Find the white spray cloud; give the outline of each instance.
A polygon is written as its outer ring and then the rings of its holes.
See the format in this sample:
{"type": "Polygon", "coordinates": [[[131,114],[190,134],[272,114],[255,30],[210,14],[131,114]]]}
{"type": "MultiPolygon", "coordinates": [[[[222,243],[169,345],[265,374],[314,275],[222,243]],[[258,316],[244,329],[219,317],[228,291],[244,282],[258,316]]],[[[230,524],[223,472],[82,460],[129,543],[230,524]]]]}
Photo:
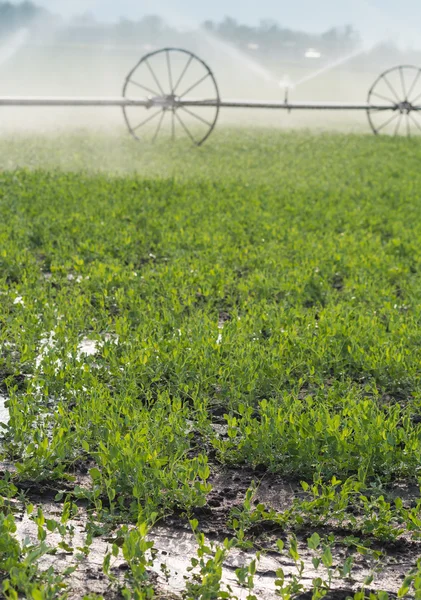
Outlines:
{"type": "Polygon", "coordinates": [[[29,35],[29,30],[26,28],[21,28],[11,36],[6,39],[0,46],[0,66],[6,64],[26,43],[28,39],[29,35]]]}

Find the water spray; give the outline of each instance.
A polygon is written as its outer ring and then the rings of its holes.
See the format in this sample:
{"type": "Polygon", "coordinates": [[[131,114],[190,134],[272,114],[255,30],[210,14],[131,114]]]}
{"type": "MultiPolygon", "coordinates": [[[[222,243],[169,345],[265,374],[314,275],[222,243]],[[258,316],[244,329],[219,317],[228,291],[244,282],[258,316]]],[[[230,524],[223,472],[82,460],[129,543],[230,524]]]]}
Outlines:
{"type": "Polygon", "coordinates": [[[165,48],[145,55],[126,77],[122,96],[113,98],[59,97],[0,97],[0,107],[118,107],[123,109],[125,121],[132,136],[138,140],[146,140],[150,133],[153,142],[164,132],[164,123],[169,133],[168,139],[175,139],[179,132],[188,137],[196,145],[202,145],[215,129],[221,109],[258,109],[296,111],[366,111],[373,134],[387,133],[411,135],[421,132],[421,68],[401,65],[382,73],[369,91],[367,101],[363,103],[307,102],[291,102],[290,93],[295,87],[286,76],[277,84],[286,90],[284,101],[226,100],[221,99],[216,79],[210,67],[196,55],[187,50],[175,48],[165,48]],[[140,111],[147,111],[147,116],[140,117],[140,111]],[[195,75],[188,81],[189,72],[195,75]],[[165,78],[161,73],[165,66],[165,78]]]}

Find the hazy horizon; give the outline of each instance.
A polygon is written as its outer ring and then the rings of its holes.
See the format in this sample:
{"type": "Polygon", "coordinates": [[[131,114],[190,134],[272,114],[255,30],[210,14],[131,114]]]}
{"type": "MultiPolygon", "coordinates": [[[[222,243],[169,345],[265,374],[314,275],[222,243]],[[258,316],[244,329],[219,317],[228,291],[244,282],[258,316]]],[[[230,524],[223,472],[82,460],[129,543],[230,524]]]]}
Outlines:
{"type": "Polygon", "coordinates": [[[256,25],[262,20],[268,19],[276,21],[279,25],[309,32],[321,32],[333,27],[352,25],[360,32],[364,41],[370,43],[386,40],[391,40],[402,46],[421,47],[421,35],[413,23],[421,22],[421,3],[417,0],[407,0],[405,13],[402,12],[400,4],[389,0],[355,0],[351,3],[346,0],[321,0],[317,4],[310,0],[297,0],[292,3],[285,3],[278,0],[262,0],[258,3],[244,3],[237,0],[215,0],[211,3],[198,3],[193,0],[178,0],[176,7],[168,0],[121,0],[117,3],[113,0],[37,0],[36,3],[67,18],[79,14],[90,13],[98,19],[105,21],[117,21],[122,18],[139,19],[148,14],[156,14],[162,16],[171,24],[181,27],[195,26],[207,19],[220,20],[227,16],[234,18],[245,24],[256,25]]]}
{"type": "MultiPolygon", "coordinates": [[[[380,73],[399,64],[419,64],[421,59],[418,52],[401,52],[404,46],[394,34],[388,37],[400,46],[375,45],[371,36],[351,14],[362,1],[365,7],[368,0],[356,0],[351,8],[329,12],[326,8],[331,0],[322,1],[325,11],[310,11],[300,17],[297,6],[309,6],[308,0],[298,0],[283,19],[273,0],[261,0],[260,6],[240,10],[240,3],[228,0],[223,7],[219,0],[205,7],[190,6],[191,0],[181,0],[177,15],[160,0],[157,4],[134,3],[129,0],[121,0],[116,10],[114,2],[93,0],[38,0],[37,3],[66,18],[89,11],[100,21],[120,20],[116,14],[123,14],[135,21],[147,15],[160,14],[170,26],[160,32],[146,25],[126,28],[100,27],[94,29],[68,26],[72,22],[46,18],[42,13],[26,27],[17,28],[0,49],[3,93],[13,96],[74,96],[113,97],[121,94],[124,79],[145,53],[167,45],[188,49],[208,64],[216,76],[221,97],[271,101],[284,101],[286,85],[291,86],[290,97],[298,102],[335,102],[360,103],[366,101],[368,92],[380,73]],[[281,26],[311,34],[306,36],[292,34],[293,42],[286,41],[288,34],[264,32],[257,41],[239,28],[233,27],[216,34],[197,25],[207,19],[221,22],[225,14],[230,14],[240,23],[250,22],[256,26],[264,18],[270,18],[281,26]],[[320,37],[313,35],[318,23],[320,31],[326,31],[331,27],[352,24],[362,35],[362,45],[349,43],[346,35],[320,37]],[[310,47],[318,49],[314,56],[308,56],[310,47]],[[310,28],[311,14],[315,18],[310,28]]],[[[14,131],[56,131],[61,128],[116,131],[123,126],[121,111],[112,109],[69,110],[13,109],[3,111],[3,128],[14,131]]],[[[362,131],[367,127],[365,114],[295,114],[225,110],[220,123],[232,126],[250,123],[254,126],[289,128],[317,127],[342,131],[362,131]]],[[[386,41],[387,27],[391,24],[386,16],[375,18],[379,10],[371,2],[365,27],[382,22],[385,35],[381,37],[381,27],[376,28],[377,41],[386,41]]],[[[168,79],[168,65],[162,55],[157,58],[156,72],[165,83],[168,79]]],[[[156,90],[146,67],[138,75],[146,90],[156,90]]],[[[185,67],[185,56],[178,55],[170,61],[179,77],[185,67]]],[[[195,89],[198,98],[212,98],[215,90],[195,89]]],[[[189,69],[190,83],[201,80],[201,74],[189,69]]],[[[145,92],[132,89],[129,96],[145,97],[145,92]]],[[[136,119],[144,119],[145,109],[135,109],[136,119]]],[[[405,42],[410,43],[409,30],[405,30],[405,42]]],[[[399,92],[403,84],[398,80],[397,85],[399,92]]]]}

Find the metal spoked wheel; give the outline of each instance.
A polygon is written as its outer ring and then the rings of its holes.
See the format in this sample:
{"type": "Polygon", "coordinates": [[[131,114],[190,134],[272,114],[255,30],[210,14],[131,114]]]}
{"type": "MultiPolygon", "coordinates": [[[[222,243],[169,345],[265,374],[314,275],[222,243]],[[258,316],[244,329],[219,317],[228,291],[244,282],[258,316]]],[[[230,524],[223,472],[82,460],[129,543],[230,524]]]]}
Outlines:
{"type": "Polygon", "coordinates": [[[383,73],[375,82],[368,94],[368,102],[370,106],[367,110],[369,121],[374,134],[402,135],[411,136],[416,134],[421,135],[421,69],[413,66],[398,66],[383,73]]]}
{"type": "Polygon", "coordinates": [[[206,63],[189,51],[175,48],[167,48],[146,54],[129,74],[124,84],[123,97],[129,100],[146,100],[146,109],[152,113],[145,117],[145,107],[127,106],[123,108],[125,120],[132,136],[138,140],[174,139],[181,135],[186,136],[196,145],[202,145],[214,130],[218,119],[220,98],[217,84],[214,75],[206,63]],[[204,102],[203,103],[184,106],[183,101],[194,100],[192,94],[204,102]]]}

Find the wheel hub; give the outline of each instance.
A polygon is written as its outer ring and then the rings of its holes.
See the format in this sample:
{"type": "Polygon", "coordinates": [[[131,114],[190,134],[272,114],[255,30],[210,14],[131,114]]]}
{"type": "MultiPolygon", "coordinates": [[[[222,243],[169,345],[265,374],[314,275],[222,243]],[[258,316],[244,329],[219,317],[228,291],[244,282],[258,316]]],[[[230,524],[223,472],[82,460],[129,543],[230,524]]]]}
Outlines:
{"type": "Polygon", "coordinates": [[[163,111],[168,110],[175,111],[177,107],[178,99],[175,95],[167,95],[163,96],[150,97],[148,98],[149,102],[148,108],[162,108],[163,111]]]}
{"type": "Polygon", "coordinates": [[[397,105],[397,109],[399,110],[401,114],[408,114],[414,110],[414,108],[411,103],[406,100],[397,105]]]}

